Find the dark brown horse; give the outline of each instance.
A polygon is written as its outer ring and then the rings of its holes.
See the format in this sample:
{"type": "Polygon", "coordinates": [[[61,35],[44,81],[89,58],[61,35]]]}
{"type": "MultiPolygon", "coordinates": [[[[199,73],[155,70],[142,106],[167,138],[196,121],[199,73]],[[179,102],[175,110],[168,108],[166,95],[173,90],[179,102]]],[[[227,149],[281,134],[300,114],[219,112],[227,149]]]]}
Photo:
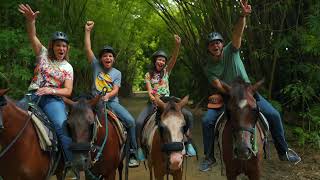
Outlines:
{"type": "Polygon", "coordinates": [[[228,93],[229,97],[226,108],[227,120],[225,127],[222,133],[222,146],[223,158],[226,169],[226,173],[228,180],[235,180],[238,175],[242,173],[248,176],[250,180],[256,180],[260,179],[261,169],[261,163],[263,152],[263,142],[262,137],[263,135],[260,124],[258,120],[259,114],[255,99],[253,95],[262,83],[262,80],[253,85],[246,83],[240,78],[231,83],[231,87],[225,84],[224,87],[228,93]]]}
{"type": "Polygon", "coordinates": [[[182,168],[183,158],[185,154],[184,137],[184,131],[186,124],[184,117],[181,110],[183,106],[187,105],[188,99],[188,95],[181,100],[181,101],[177,103],[172,99],[165,103],[157,97],[155,101],[158,107],[162,111],[160,118],[156,118],[155,114],[151,116],[144,128],[143,133],[148,134],[142,137],[142,145],[147,151],[148,164],[150,175],[150,179],[153,180],[153,172],[156,180],[162,180],[165,175],[171,174],[174,180],[181,180],[183,172],[182,168]]]}
{"type": "Polygon", "coordinates": [[[71,109],[67,123],[70,129],[73,142],[74,142],[71,146],[73,153],[73,165],[79,169],[86,171],[86,177],[90,179],[98,179],[115,180],[117,168],[119,172],[119,178],[122,179],[122,171],[123,167],[121,150],[124,144],[120,142],[120,138],[115,126],[111,121],[112,121],[114,117],[107,115],[107,127],[106,129],[105,117],[102,112],[99,122],[103,125],[97,128],[96,140],[93,140],[94,132],[94,123],[96,122],[95,115],[93,108],[98,102],[101,96],[97,96],[89,100],[82,98],[78,101],[74,102],[68,99],[64,99],[65,102],[70,105],[71,109]],[[97,157],[97,152],[102,154],[95,163],[93,159],[97,157]]]}
{"type": "MultiPolygon", "coordinates": [[[[38,141],[36,131],[27,112],[23,110],[16,106],[14,102],[4,95],[6,94],[8,90],[0,89],[0,120],[3,124],[3,126],[0,130],[0,175],[3,179],[8,180],[36,180],[34,179],[43,180],[49,177],[48,173],[50,166],[50,153],[42,151],[38,141]]],[[[60,169],[57,173],[57,178],[62,180],[62,172],[60,169]]]]}

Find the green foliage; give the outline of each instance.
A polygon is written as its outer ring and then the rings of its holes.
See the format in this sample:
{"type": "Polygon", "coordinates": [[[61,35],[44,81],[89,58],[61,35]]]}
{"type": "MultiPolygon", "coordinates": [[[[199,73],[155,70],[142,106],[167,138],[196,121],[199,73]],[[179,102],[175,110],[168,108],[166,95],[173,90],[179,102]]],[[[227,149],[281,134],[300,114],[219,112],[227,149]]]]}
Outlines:
{"type": "Polygon", "coordinates": [[[303,145],[309,144],[316,148],[320,149],[320,135],[319,131],[313,131],[311,132],[307,131],[300,127],[297,127],[293,129],[293,133],[294,135],[297,139],[300,146],[305,146],[303,145]]]}

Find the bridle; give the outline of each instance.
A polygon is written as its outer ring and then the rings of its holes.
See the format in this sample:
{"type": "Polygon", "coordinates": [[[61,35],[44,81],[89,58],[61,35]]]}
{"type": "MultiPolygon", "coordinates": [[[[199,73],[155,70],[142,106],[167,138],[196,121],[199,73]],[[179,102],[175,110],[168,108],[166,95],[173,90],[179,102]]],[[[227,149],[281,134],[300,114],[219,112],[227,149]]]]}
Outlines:
{"type": "MultiPolygon", "coordinates": [[[[18,133],[15,137],[0,153],[0,158],[2,158],[17,141],[21,136],[24,131],[28,125],[32,116],[33,115],[29,115],[25,122],[24,126],[20,129],[18,133]]],[[[2,114],[3,108],[7,103],[5,98],[3,97],[5,96],[1,96],[0,99],[0,104],[1,102],[0,109],[0,118],[1,118],[0,120],[3,124],[3,118],[2,114]]],[[[1,128],[4,129],[4,127],[1,128]]]]}

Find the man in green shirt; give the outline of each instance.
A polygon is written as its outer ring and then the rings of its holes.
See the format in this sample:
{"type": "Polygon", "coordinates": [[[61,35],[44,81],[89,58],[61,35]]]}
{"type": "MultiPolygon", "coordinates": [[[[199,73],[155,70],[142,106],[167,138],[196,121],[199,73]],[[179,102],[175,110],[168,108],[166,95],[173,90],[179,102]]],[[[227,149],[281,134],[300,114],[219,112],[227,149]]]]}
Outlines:
{"type": "MultiPolygon", "coordinates": [[[[228,83],[230,83],[239,76],[246,82],[250,83],[249,79],[239,53],[243,33],[246,22],[246,18],[251,12],[251,7],[246,0],[241,0],[242,12],[237,23],[234,28],[231,42],[224,46],[224,41],[222,35],[216,32],[209,33],[207,46],[208,52],[208,63],[206,71],[210,84],[218,91],[223,94],[227,92],[223,87],[221,81],[228,83]]],[[[257,104],[269,123],[272,137],[280,160],[284,161],[288,161],[296,164],[302,160],[292,149],[289,149],[284,136],[284,131],[279,112],[268,102],[264,99],[261,95],[257,94],[257,104]]],[[[214,156],[214,125],[219,115],[224,111],[224,107],[214,109],[209,109],[202,119],[203,139],[205,159],[200,164],[199,169],[202,171],[207,171],[215,164],[216,160],[214,156]]]]}

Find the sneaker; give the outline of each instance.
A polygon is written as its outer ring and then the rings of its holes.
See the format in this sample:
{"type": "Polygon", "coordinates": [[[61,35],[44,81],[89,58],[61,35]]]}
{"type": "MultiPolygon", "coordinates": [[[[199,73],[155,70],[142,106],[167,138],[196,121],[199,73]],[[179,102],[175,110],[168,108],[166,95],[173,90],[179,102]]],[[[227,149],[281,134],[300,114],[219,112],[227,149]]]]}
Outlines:
{"type": "Polygon", "coordinates": [[[187,152],[187,156],[192,157],[192,156],[196,156],[196,152],[192,144],[193,143],[188,143],[186,147],[187,152]]]}
{"type": "Polygon", "coordinates": [[[199,168],[200,171],[205,172],[209,171],[214,164],[216,163],[216,159],[214,157],[213,159],[209,158],[204,158],[202,162],[200,163],[199,168]]]}
{"type": "Polygon", "coordinates": [[[142,149],[140,148],[138,148],[137,153],[137,159],[140,161],[145,161],[146,159],[144,155],[144,153],[142,149]]]}
{"type": "Polygon", "coordinates": [[[297,164],[301,161],[301,159],[297,153],[293,150],[289,148],[288,147],[288,152],[287,150],[286,154],[278,156],[280,157],[278,158],[282,161],[288,161],[292,163],[297,164]]]}
{"type": "Polygon", "coordinates": [[[138,167],[139,166],[139,162],[137,160],[134,156],[131,156],[129,159],[128,167],[129,166],[131,168],[138,167]]]}

